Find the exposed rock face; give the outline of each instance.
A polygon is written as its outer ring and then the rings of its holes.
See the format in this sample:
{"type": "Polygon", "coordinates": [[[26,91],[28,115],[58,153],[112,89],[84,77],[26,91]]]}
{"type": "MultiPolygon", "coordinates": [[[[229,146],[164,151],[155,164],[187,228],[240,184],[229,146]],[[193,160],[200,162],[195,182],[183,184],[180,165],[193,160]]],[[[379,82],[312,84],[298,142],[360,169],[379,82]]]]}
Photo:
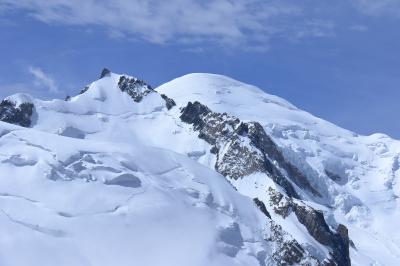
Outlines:
{"type": "Polygon", "coordinates": [[[86,92],[87,90],[88,92],[89,86],[85,86],[80,92],[79,94],[82,94],[86,92]]]}
{"type": "Polygon", "coordinates": [[[322,265],[314,257],[305,250],[303,248],[295,239],[284,231],[281,226],[277,224],[272,220],[268,222],[270,223],[271,232],[266,241],[269,241],[274,247],[275,252],[273,253],[272,260],[274,261],[274,265],[284,266],[293,265],[302,265],[306,266],[315,265],[322,265]]]}
{"type": "Polygon", "coordinates": [[[166,106],[168,110],[169,110],[175,106],[176,106],[176,105],[175,101],[164,94],[161,94],[161,96],[164,100],[166,102],[166,106]]]}
{"type": "Polygon", "coordinates": [[[105,68],[104,68],[101,73],[100,78],[100,79],[104,77],[109,76],[111,75],[111,71],[109,69],[105,68]]]}
{"type": "Polygon", "coordinates": [[[275,212],[285,218],[292,212],[295,214],[299,222],[304,225],[311,236],[320,243],[330,248],[331,252],[330,251],[331,258],[328,259],[327,265],[331,265],[350,266],[351,264],[350,260],[349,247],[350,240],[349,240],[347,228],[343,225],[339,225],[335,233],[331,230],[325,220],[322,212],[300,203],[297,203],[293,200],[285,196],[279,192],[270,188],[269,191],[271,202],[270,202],[275,212]]]}
{"type": "Polygon", "coordinates": [[[3,100],[0,104],[0,121],[22,126],[24,127],[28,127],[31,125],[32,121],[32,117],[34,109],[34,105],[31,103],[23,103],[19,105],[17,105],[17,104],[7,100],[3,100]]]}
{"type": "Polygon", "coordinates": [[[148,85],[143,81],[136,78],[124,76],[121,76],[118,83],[118,87],[119,87],[121,91],[125,92],[136,102],[140,102],[143,98],[145,96],[148,94],[156,92],[150,87],[152,86],[148,85]]]}
{"type": "MultiPolygon", "coordinates": [[[[118,83],[118,87],[124,92],[128,93],[132,99],[136,102],[140,102],[145,96],[151,93],[157,93],[157,92],[153,90],[151,86],[147,84],[143,81],[136,78],[124,76],[121,76],[118,83]]],[[[169,110],[175,106],[176,106],[176,104],[174,100],[168,97],[164,94],[159,95],[165,102],[167,109],[169,110]]]]}
{"type": "Polygon", "coordinates": [[[211,152],[217,155],[216,170],[225,176],[236,179],[258,172],[263,172],[269,174],[272,179],[278,184],[284,188],[289,196],[299,198],[291,182],[311,192],[315,195],[320,195],[311,185],[295,166],[286,161],[284,157],[270,137],[266,133],[261,125],[256,122],[242,122],[237,117],[230,116],[225,113],[217,113],[213,112],[206,106],[198,102],[190,103],[182,109],[180,117],[182,121],[193,125],[194,130],[199,131],[199,138],[201,138],[213,146],[211,152]]]}
{"type": "Polygon", "coordinates": [[[354,244],[350,239],[348,234],[348,230],[346,226],[342,224],[339,224],[337,229],[336,230],[338,236],[336,239],[337,246],[339,244],[341,248],[343,253],[339,253],[340,251],[338,253],[336,256],[342,255],[341,260],[342,258],[344,264],[342,265],[351,265],[350,255],[349,250],[349,246],[355,248],[354,244]]]}
{"type": "Polygon", "coordinates": [[[260,201],[258,198],[254,198],[253,200],[254,202],[263,214],[265,214],[270,220],[271,218],[271,216],[266,207],[264,203],[265,202],[260,201]]]}

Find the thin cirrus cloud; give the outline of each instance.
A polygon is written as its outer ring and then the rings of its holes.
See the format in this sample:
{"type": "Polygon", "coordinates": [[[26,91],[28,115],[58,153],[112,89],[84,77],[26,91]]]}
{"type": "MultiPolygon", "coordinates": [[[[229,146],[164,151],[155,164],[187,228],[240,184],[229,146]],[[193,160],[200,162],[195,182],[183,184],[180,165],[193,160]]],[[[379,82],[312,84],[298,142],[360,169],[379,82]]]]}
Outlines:
{"type": "MultiPolygon", "coordinates": [[[[304,1],[282,0],[171,0],[74,0],[0,0],[0,15],[17,10],[39,21],[49,24],[57,24],[90,27],[96,27],[106,30],[110,37],[144,41],[159,44],[178,43],[187,45],[203,43],[211,43],[233,48],[261,50],[268,50],[271,40],[275,38],[298,39],[313,37],[324,37],[335,36],[335,29],[342,22],[335,17],[335,12],[340,15],[343,8],[369,16],[379,16],[400,17],[400,0],[366,0],[322,1],[314,0],[304,1]]],[[[345,28],[357,29],[348,24],[345,28]]],[[[357,20],[349,24],[358,24],[357,20]]]]}
{"type": "Polygon", "coordinates": [[[289,38],[318,37],[330,35],[332,25],[321,19],[316,20],[305,17],[305,8],[295,2],[288,0],[221,0],[217,1],[207,0],[195,0],[191,1],[183,0],[150,0],[146,1],[138,0],[105,0],[101,1],[91,0],[82,1],[78,0],[0,0],[0,7],[4,10],[23,10],[32,17],[40,21],[51,24],[60,24],[82,26],[96,26],[106,29],[111,36],[125,37],[129,39],[142,40],[157,44],[174,43],[183,43],[187,44],[209,42],[231,47],[266,49],[271,38],[278,38],[285,37],[289,38]]]}
{"type": "Polygon", "coordinates": [[[33,75],[34,77],[34,84],[39,87],[42,87],[48,90],[48,92],[53,93],[58,93],[59,89],[56,83],[52,77],[51,77],[40,68],[31,66],[30,68],[29,66],[29,73],[33,75]]]}
{"type": "Polygon", "coordinates": [[[400,1],[398,0],[353,0],[353,2],[356,8],[363,14],[378,17],[384,16],[388,16],[396,18],[400,18],[400,1]]]}

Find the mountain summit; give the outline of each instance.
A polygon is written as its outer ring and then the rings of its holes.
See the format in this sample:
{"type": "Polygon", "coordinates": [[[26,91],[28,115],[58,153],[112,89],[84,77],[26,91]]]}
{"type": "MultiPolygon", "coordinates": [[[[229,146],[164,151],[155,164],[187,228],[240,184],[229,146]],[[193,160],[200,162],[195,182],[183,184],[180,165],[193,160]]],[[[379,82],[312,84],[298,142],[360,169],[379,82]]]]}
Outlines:
{"type": "Polygon", "coordinates": [[[400,235],[396,227],[400,217],[398,201],[400,192],[400,142],[381,134],[362,136],[341,128],[299,109],[285,100],[269,94],[258,88],[220,75],[197,73],[183,76],[154,89],[144,81],[128,75],[119,75],[104,68],[99,79],[86,86],[79,94],[66,100],[43,101],[24,94],[17,94],[6,98],[0,104],[0,226],[3,238],[0,242],[0,264],[6,266],[45,265],[103,266],[148,265],[156,266],[249,265],[400,265],[400,235]]]}

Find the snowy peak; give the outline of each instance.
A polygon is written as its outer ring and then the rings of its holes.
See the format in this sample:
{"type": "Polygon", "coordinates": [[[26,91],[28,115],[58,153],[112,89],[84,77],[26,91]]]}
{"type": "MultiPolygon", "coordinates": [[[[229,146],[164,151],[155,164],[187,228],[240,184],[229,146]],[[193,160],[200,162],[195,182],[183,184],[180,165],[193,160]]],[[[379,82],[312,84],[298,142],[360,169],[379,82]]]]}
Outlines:
{"type": "Polygon", "coordinates": [[[145,114],[165,108],[170,110],[176,103],[165,95],[161,95],[152,89],[152,87],[142,80],[132,76],[113,73],[109,69],[104,69],[101,74],[101,78],[88,85],[76,96],[72,97],[68,97],[64,100],[57,100],[45,101],[34,99],[30,96],[26,94],[15,94],[4,99],[0,106],[0,121],[3,121],[26,127],[30,126],[34,123],[32,116],[36,110],[37,120],[47,119],[49,113],[54,113],[64,114],[69,113],[79,115],[101,114],[118,115],[129,113],[145,114]]]}
{"type": "Polygon", "coordinates": [[[15,94],[4,99],[0,104],[0,120],[9,123],[14,124],[25,127],[29,127],[32,123],[32,116],[34,113],[34,106],[32,97],[30,95],[19,93],[20,94],[15,94]]]}
{"type": "Polygon", "coordinates": [[[282,129],[291,127],[292,128],[304,129],[303,131],[316,129],[323,135],[328,135],[340,131],[340,135],[354,135],[354,133],[340,128],[335,125],[314,116],[302,110],[285,100],[277,96],[269,94],[259,88],[233,79],[222,75],[202,73],[192,73],[175,79],[162,85],[155,89],[159,92],[165,94],[174,99],[179,107],[185,106],[189,101],[193,102],[197,101],[206,105],[214,111],[221,113],[225,112],[235,116],[243,120],[251,120],[260,122],[275,134],[280,134],[282,129]]]}
{"type": "Polygon", "coordinates": [[[176,100],[179,106],[184,105],[189,101],[209,102],[213,99],[212,105],[208,107],[218,112],[222,111],[213,107],[223,104],[224,105],[233,109],[240,106],[245,106],[250,103],[255,104],[261,104],[274,106],[274,108],[280,108],[290,110],[297,110],[297,108],[282,98],[272,95],[267,94],[261,89],[251,85],[246,84],[223,75],[200,73],[193,73],[182,76],[162,85],[155,90],[169,95],[176,100]]]}
{"type": "Polygon", "coordinates": [[[83,89],[80,94],[90,94],[95,97],[100,94],[103,95],[103,98],[108,96],[111,97],[116,94],[120,94],[121,91],[129,95],[136,102],[140,102],[144,96],[150,93],[154,92],[150,85],[139,79],[128,75],[121,75],[113,73],[109,70],[105,68],[101,73],[99,80],[95,81],[83,89]]]}
{"type": "MultiPolygon", "coordinates": [[[[91,97],[96,100],[104,102],[109,98],[116,98],[120,97],[122,102],[126,101],[123,99],[125,94],[129,95],[132,100],[137,103],[141,102],[143,98],[150,94],[156,93],[150,85],[149,85],[144,81],[132,76],[126,75],[121,75],[113,73],[109,70],[105,68],[100,75],[100,79],[85,87],[81,92],[76,98],[80,98],[91,97]],[[84,95],[86,96],[79,96],[84,95]]],[[[160,95],[161,97],[166,103],[168,109],[172,108],[176,104],[164,95],[160,95]]]]}
{"type": "MultiPolygon", "coordinates": [[[[155,89],[140,79],[127,75],[119,75],[105,68],[98,79],[87,86],[77,95],[66,100],[41,101],[24,94],[17,94],[6,98],[0,104],[0,186],[0,224],[14,232],[21,226],[26,230],[24,237],[9,245],[0,242],[0,249],[7,251],[24,244],[27,251],[33,246],[22,241],[29,239],[40,247],[34,251],[49,254],[49,247],[61,242],[75,265],[131,265],[132,261],[142,265],[255,265],[400,265],[400,247],[396,224],[400,217],[399,205],[400,191],[400,142],[378,134],[367,137],[357,135],[299,109],[279,97],[267,94],[262,90],[221,75],[194,73],[178,78],[155,89]],[[165,258],[165,246],[181,260],[183,247],[192,248],[182,264],[173,261],[154,262],[153,257],[165,258]],[[148,236],[152,236],[149,250],[155,242],[163,244],[147,258],[130,246],[142,247],[148,236]],[[102,246],[109,263],[99,260],[94,247],[115,238],[111,245],[102,246]],[[173,223],[159,224],[166,217],[173,217],[173,223]],[[194,262],[193,252],[197,252],[199,260],[194,262]],[[202,238],[203,232],[211,233],[207,239],[202,238]],[[18,214],[21,205],[27,212],[18,214]],[[191,237],[181,239],[177,235],[191,237]],[[196,247],[191,246],[195,238],[196,247]]],[[[59,253],[51,259],[52,265],[62,265],[63,257],[59,253]]]]}
{"type": "Polygon", "coordinates": [[[94,107],[99,112],[118,114],[129,112],[133,112],[146,113],[166,107],[167,109],[171,109],[175,105],[174,101],[164,95],[161,95],[154,91],[152,87],[142,80],[128,75],[121,75],[113,73],[106,69],[102,73],[102,78],[85,87],[85,89],[77,96],[70,99],[71,102],[87,102],[83,105],[88,105],[94,107]]]}

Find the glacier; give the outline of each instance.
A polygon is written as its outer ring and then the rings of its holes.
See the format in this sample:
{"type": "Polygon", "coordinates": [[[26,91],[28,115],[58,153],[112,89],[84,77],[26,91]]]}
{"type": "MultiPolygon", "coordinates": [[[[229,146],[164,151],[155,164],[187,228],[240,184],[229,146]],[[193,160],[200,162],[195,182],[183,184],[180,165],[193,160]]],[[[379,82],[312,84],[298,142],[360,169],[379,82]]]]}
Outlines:
{"type": "Polygon", "coordinates": [[[0,266],[41,265],[153,265],[262,265],[400,265],[400,232],[396,230],[399,213],[400,142],[382,134],[363,136],[341,128],[299,109],[285,100],[257,88],[221,75],[199,73],[189,74],[166,83],[154,89],[143,81],[128,75],[121,75],[104,70],[99,79],[86,86],[77,96],[46,101],[23,94],[9,95],[0,105],[0,266]]]}

